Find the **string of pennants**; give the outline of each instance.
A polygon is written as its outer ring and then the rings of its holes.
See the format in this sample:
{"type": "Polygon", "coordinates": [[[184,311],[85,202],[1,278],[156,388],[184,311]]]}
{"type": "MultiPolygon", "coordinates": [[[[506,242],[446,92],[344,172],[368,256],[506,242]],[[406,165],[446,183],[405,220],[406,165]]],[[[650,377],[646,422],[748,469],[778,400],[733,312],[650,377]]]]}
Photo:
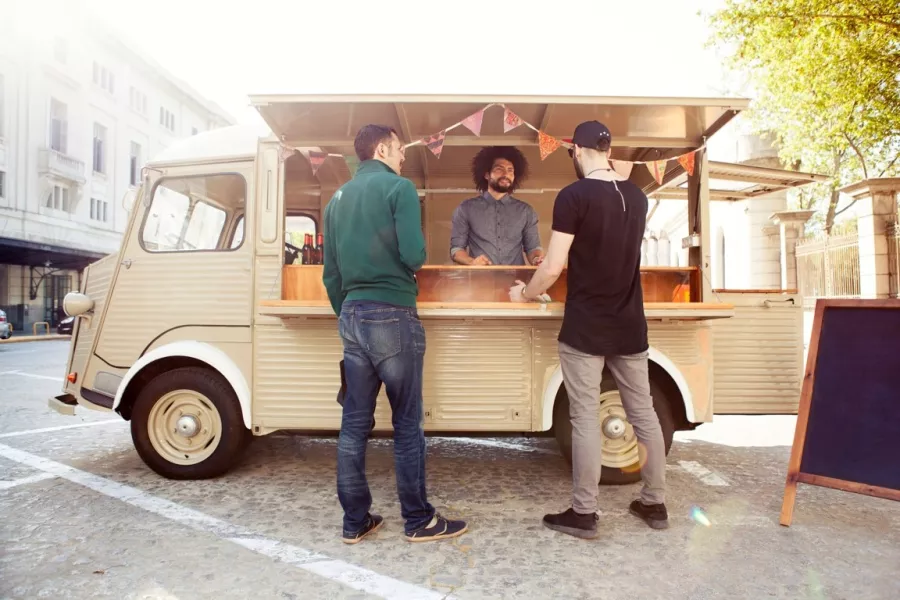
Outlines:
{"type": "MultiPolygon", "coordinates": [[[[503,129],[505,133],[524,125],[538,134],[540,157],[542,161],[561,147],[571,148],[571,144],[546,133],[519,116],[503,104],[493,103],[487,105],[458,122],[443,129],[439,132],[406,144],[404,148],[420,145],[424,145],[440,160],[447,133],[459,127],[465,127],[477,137],[480,137],[485,113],[491,107],[498,106],[503,108],[503,129]]],[[[652,161],[636,161],[610,160],[614,167],[621,165],[626,176],[631,170],[634,164],[644,164],[658,184],[662,185],[668,161],[676,160],[690,176],[694,174],[696,153],[705,148],[705,145],[680,156],[652,161]]],[[[314,176],[328,157],[339,157],[345,160],[352,176],[355,172],[359,162],[356,156],[314,151],[307,151],[308,157],[314,176]]],[[[282,144],[279,159],[283,161],[299,149],[282,144]]]]}

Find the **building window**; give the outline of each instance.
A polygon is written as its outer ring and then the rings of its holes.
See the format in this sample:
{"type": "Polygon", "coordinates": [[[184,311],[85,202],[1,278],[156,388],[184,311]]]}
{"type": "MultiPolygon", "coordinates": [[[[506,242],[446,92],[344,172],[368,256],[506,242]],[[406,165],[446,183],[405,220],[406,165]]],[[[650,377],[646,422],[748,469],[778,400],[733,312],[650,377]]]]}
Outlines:
{"type": "Polygon", "coordinates": [[[47,201],[45,205],[48,208],[68,212],[70,211],[69,196],[69,190],[66,186],[55,185],[48,195],[47,201]]]}
{"type": "Polygon", "coordinates": [[[0,74],[0,138],[4,137],[4,129],[5,121],[4,117],[5,113],[5,82],[3,74],[0,74]]]}
{"type": "Polygon", "coordinates": [[[57,37],[54,40],[54,47],[53,45],[54,56],[57,61],[63,64],[67,64],[68,44],[67,40],[57,37]]]}
{"type": "Polygon", "coordinates": [[[90,219],[104,223],[108,222],[108,201],[103,200],[96,198],[91,198],[90,213],[90,219]]]}
{"type": "Polygon", "coordinates": [[[162,107],[160,107],[160,125],[173,132],[175,131],[175,117],[173,113],[162,107]]]}
{"type": "Polygon", "coordinates": [[[196,127],[192,127],[192,136],[196,136],[199,133],[197,128],[196,127]]]}
{"type": "Polygon", "coordinates": [[[106,165],[105,160],[106,150],[105,145],[107,137],[107,128],[95,122],[94,126],[93,149],[93,170],[95,173],[106,174],[106,165]]]}
{"type": "Polygon", "coordinates": [[[142,92],[133,86],[130,87],[130,108],[134,111],[145,116],[147,115],[147,96],[142,92]]]}
{"type": "Polygon", "coordinates": [[[237,174],[215,174],[211,175],[162,179],[153,189],[151,204],[147,209],[142,228],[141,237],[143,247],[150,252],[181,252],[205,250],[232,250],[231,238],[239,236],[243,239],[244,220],[239,221],[240,230],[223,236],[228,214],[242,214],[245,209],[246,183],[243,177],[237,174]],[[216,205],[208,203],[208,198],[215,198],[216,205]]]}
{"type": "Polygon", "coordinates": [[[67,114],[67,105],[55,99],[51,98],[51,107],[50,116],[51,120],[50,127],[50,148],[65,155],[67,152],[67,131],[68,127],[67,114]]]}
{"type": "Polygon", "coordinates": [[[141,146],[135,142],[131,142],[131,147],[129,163],[130,167],[130,176],[129,181],[131,186],[137,186],[140,178],[141,160],[141,146]]]}
{"type": "Polygon", "coordinates": [[[4,171],[0,171],[0,198],[5,198],[5,192],[6,182],[5,180],[6,174],[4,171]]]}
{"type": "Polygon", "coordinates": [[[110,94],[115,94],[115,75],[106,67],[94,62],[93,65],[93,80],[94,84],[99,86],[110,94]]]}

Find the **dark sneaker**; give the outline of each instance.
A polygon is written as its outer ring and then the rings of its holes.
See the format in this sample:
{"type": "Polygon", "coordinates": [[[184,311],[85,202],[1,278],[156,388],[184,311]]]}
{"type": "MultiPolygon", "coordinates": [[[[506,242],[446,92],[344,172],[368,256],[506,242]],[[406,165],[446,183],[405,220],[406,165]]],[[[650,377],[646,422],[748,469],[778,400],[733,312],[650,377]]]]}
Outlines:
{"type": "Polygon", "coordinates": [[[383,518],[379,515],[369,513],[367,524],[358,532],[351,534],[344,532],[342,541],[347,544],[357,544],[370,534],[377,531],[383,524],[383,518]]]}
{"type": "Polygon", "coordinates": [[[545,515],[543,519],[543,524],[550,529],[585,539],[592,539],[598,537],[597,524],[599,518],[596,513],[584,514],[577,513],[571,508],[562,513],[545,515]]]}
{"type": "Polygon", "coordinates": [[[658,529],[664,529],[668,528],[668,520],[666,508],[664,504],[658,504],[646,505],[639,500],[634,500],[629,507],[630,513],[645,521],[651,528],[658,529]]]}
{"type": "Polygon", "coordinates": [[[464,521],[456,520],[448,520],[436,512],[430,523],[423,527],[410,533],[406,534],[406,539],[411,542],[425,542],[458,537],[467,531],[467,525],[464,521]]]}

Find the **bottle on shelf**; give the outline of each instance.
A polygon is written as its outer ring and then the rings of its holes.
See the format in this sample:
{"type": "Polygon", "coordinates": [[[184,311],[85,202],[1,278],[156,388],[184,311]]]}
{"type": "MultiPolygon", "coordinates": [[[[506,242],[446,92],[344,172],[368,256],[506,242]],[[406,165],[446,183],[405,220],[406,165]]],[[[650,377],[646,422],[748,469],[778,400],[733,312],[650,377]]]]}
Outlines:
{"type": "Polygon", "coordinates": [[[323,237],[323,233],[319,232],[316,236],[316,263],[314,264],[323,265],[324,263],[324,256],[323,237]]]}
{"type": "Polygon", "coordinates": [[[661,230],[658,239],[658,264],[661,266],[670,266],[671,262],[671,244],[666,230],[661,230]]]}
{"type": "Polygon", "coordinates": [[[647,252],[647,266],[658,266],[658,239],[655,233],[651,231],[648,241],[647,252]]]}
{"type": "Polygon", "coordinates": [[[312,234],[304,234],[304,244],[301,249],[301,256],[302,258],[301,263],[304,265],[308,265],[312,264],[312,261],[314,250],[312,246],[312,234]]]}

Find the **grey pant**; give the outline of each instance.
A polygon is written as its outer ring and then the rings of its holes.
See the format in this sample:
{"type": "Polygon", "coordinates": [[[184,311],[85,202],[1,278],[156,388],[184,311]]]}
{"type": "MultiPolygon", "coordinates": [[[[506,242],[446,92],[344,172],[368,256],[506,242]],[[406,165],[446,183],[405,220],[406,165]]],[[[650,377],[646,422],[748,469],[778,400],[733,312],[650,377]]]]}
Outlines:
{"type": "Polygon", "coordinates": [[[561,342],[559,346],[560,363],[569,400],[570,417],[572,426],[573,508],[577,513],[586,514],[598,511],[598,484],[602,470],[601,457],[602,446],[599,416],[599,400],[603,367],[607,364],[617,384],[625,413],[635,432],[638,441],[643,487],[640,499],[646,504],[663,503],[665,494],[665,447],[661,427],[653,405],[649,384],[648,353],[625,356],[595,356],[583,353],[561,342]]]}

